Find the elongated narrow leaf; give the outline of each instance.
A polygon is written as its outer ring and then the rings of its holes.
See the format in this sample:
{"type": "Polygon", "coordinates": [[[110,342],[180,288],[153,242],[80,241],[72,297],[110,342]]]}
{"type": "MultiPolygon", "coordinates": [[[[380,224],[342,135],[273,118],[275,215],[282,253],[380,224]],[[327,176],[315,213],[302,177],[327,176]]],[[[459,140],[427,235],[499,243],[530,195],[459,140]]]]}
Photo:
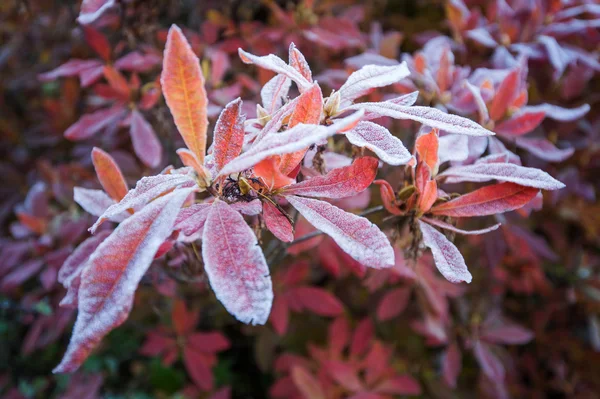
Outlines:
{"type": "Polygon", "coordinates": [[[185,174],[170,174],[166,175],[161,175],[145,177],[138,181],[135,188],[129,191],[125,197],[120,202],[109,207],[99,218],[90,230],[93,233],[101,223],[108,219],[127,211],[130,209],[137,210],[145,205],[153,199],[165,194],[178,188],[192,187],[196,185],[195,181],[192,176],[185,174]]]}
{"type": "Polygon", "coordinates": [[[435,219],[424,217],[421,219],[431,225],[457,233],[467,235],[478,235],[487,233],[495,230],[502,225],[499,223],[483,229],[475,230],[464,230],[456,227],[448,223],[442,221],[438,219],[435,219]]]}
{"type": "Polygon", "coordinates": [[[466,282],[470,284],[472,277],[466,266],[464,259],[456,247],[441,233],[434,228],[423,221],[419,220],[419,225],[423,238],[423,242],[425,246],[431,249],[436,266],[442,275],[449,281],[455,283],[466,282]]]}
{"type": "Polygon", "coordinates": [[[285,75],[278,74],[266,83],[261,90],[261,98],[263,106],[269,114],[271,114],[281,107],[285,98],[288,94],[291,84],[291,80],[285,75]]]}
{"type": "Polygon", "coordinates": [[[387,86],[393,84],[410,75],[410,72],[405,61],[399,65],[389,66],[385,66],[367,65],[351,74],[339,91],[341,98],[341,108],[351,104],[355,99],[368,93],[372,89],[387,86]]]}
{"type": "Polygon", "coordinates": [[[121,119],[125,115],[125,110],[121,104],[117,104],[112,107],[107,109],[102,109],[83,116],[75,123],[68,128],[64,133],[65,138],[75,141],[87,139],[121,119]]]}
{"type": "Polygon", "coordinates": [[[131,114],[131,131],[130,131],[133,147],[136,154],[145,165],[149,167],[154,168],[160,164],[162,157],[162,146],[152,127],[139,111],[135,110],[131,114]]]}
{"type": "Polygon", "coordinates": [[[263,202],[263,219],[267,228],[275,237],[284,242],[289,242],[293,241],[294,237],[293,227],[287,217],[275,206],[269,202],[263,202]]]}
{"type": "Polygon", "coordinates": [[[208,203],[197,203],[185,208],[181,209],[174,224],[174,230],[181,230],[185,235],[190,236],[203,228],[212,204],[208,203]]]}
{"type": "MultiPolygon", "coordinates": [[[[389,103],[395,104],[400,106],[409,107],[413,105],[417,101],[419,93],[418,91],[415,91],[410,93],[388,100],[384,102],[389,103]]],[[[364,116],[361,120],[364,121],[368,121],[379,118],[382,116],[375,112],[366,112],[364,116]]]]}
{"type": "Polygon", "coordinates": [[[104,191],[100,190],[88,189],[80,187],[74,187],[74,201],[82,207],[87,212],[95,216],[100,216],[111,206],[115,204],[115,201],[107,195],[104,191]]]}
{"type": "Polygon", "coordinates": [[[490,118],[495,121],[502,119],[513,99],[517,96],[517,92],[519,89],[519,81],[521,73],[520,68],[513,68],[501,83],[495,95],[489,110],[490,112],[490,118]]]}
{"type": "Polygon", "coordinates": [[[58,281],[67,289],[67,293],[60,303],[60,306],[69,307],[76,307],[78,303],[78,296],[81,274],[87,265],[87,261],[99,245],[107,238],[111,231],[104,231],[88,238],[78,246],[64,262],[58,274],[58,281]]]}
{"type": "Polygon", "coordinates": [[[357,112],[347,117],[338,120],[333,124],[327,127],[319,125],[308,125],[300,124],[284,132],[267,136],[270,137],[259,142],[244,153],[229,163],[220,171],[219,175],[227,175],[248,169],[270,156],[286,154],[300,150],[336,134],[338,132],[350,128],[357,123],[363,113],[357,112]]]}
{"type": "Polygon", "coordinates": [[[425,163],[433,174],[436,174],[438,169],[439,161],[438,155],[439,145],[438,133],[436,129],[432,129],[429,133],[420,135],[417,139],[415,145],[415,149],[419,156],[419,162],[425,163]]]}
{"type": "Polygon", "coordinates": [[[522,110],[524,112],[544,112],[547,117],[554,120],[567,122],[568,121],[573,121],[577,120],[581,118],[590,110],[590,106],[588,104],[584,104],[578,107],[574,108],[565,108],[558,106],[544,103],[544,104],[523,107],[522,110]]]}
{"type": "Polygon", "coordinates": [[[360,121],[356,127],[346,132],[346,136],[349,142],[356,146],[366,148],[372,151],[383,161],[391,165],[400,165],[408,163],[411,158],[411,155],[404,145],[401,140],[391,134],[388,129],[380,125],[366,121],[360,121]]]}
{"type": "Polygon", "coordinates": [[[472,120],[455,115],[449,114],[434,108],[419,106],[406,107],[389,102],[366,102],[353,105],[346,109],[363,109],[369,113],[380,116],[386,116],[398,119],[408,119],[451,133],[462,134],[474,136],[487,136],[494,135],[494,133],[484,128],[472,120]]]}
{"type": "Polygon", "coordinates": [[[267,69],[282,75],[286,76],[296,83],[301,91],[309,87],[311,84],[301,73],[286,63],[280,58],[272,54],[264,56],[256,56],[246,52],[240,48],[238,51],[240,57],[243,62],[247,64],[254,64],[262,68],[267,69]]]}
{"type": "Polygon", "coordinates": [[[218,171],[226,164],[240,154],[244,140],[244,127],[245,115],[241,114],[242,106],[242,100],[238,98],[228,104],[221,113],[215,126],[213,150],[213,158],[218,171]]]}
{"type": "MultiPolygon", "coordinates": [[[[323,98],[320,87],[316,83],[300,95],[296,106],[289,120],[288,127],[292,128],[300,123],[318,125],[320,120],[323,107],[323,98]]],[[[290,173],[296,168],[303,158],[308,147],[295,152],[281,155],[279,167],[282,174],[286,175],[290,173]]]]}
{"type": "Polygon", "coordinates": [[[538,138],[518,137],[515,141],[516,146],[526,150],[535,156],[549,162],[561,162],[572,156],[575,150],[573,147],[563,148],[564,149],[558,148],[551,142],[543,138],[538,138]]]}
{"type": "Polygon", "coordinates": [[[284,189],[285,195],[290,194],[314,197],[329,198],[342,198],[355,195],[366,189],[373,181],[377,173],[378,163],[377,159],[370,157],[362,157],[354,161],[352,165],[345,167],[335,169],[323,176],[316,176],[302,182],[289,186],[284,189]]]}
{"type": "Polygon", "coordinates": [[[492,180],[496,180],[515,183],[522,186],[532,187],[541,189],[552,190],[563,188],[564,184],[558,181],[545,172],[538,169],[525,167],[513,164],[503,163],[478,163],[472,165],[451,167],[439,175],[439,177],[446,177],[446,183],[454,183],[467,181],[476,182],[483,182],[492,180]]]}
{"type": "Polygon", "coordinates": [[[444,203],[439,204],[431,209],[431,213],[441,215],[456,217],[466,217],[492,215],[506,212],[521,208],[532,200],[539,193],[539,188],[527,187],[509,182],[505,182],[484,187],[444,203]]]}
{"type": "Polygon", "coordinates": [[[170,236],[174,222],[181,206],[192,190],[188,189],[172,193],[155,201],[119,225],[109,237],[103,241],[90,258],[86,267],[81,276],[79,292],[79,311],[68,348],[60,364],[55,368],[54,372],[73,372],[83,363],[90,353],[107,333],[124,322],[128,316],[133,304],[134,294],[139,282],[147,270],[162,243],[170,236]]]}
{"type": "Polygon", "coordinates": [[[209,170],[201,163],[193,152],[186,148],[179,148],[176,152],[180,158],[184,166],[190,167],[196,171],[200,180],[209,181],[211,175],[209,170]]]}
{"type": "Polygon", "coordinates": [[[197,157],[199,161],[203,163],[206,149],[207,119],[207,97],[204,85],[204,78],[201,71],[199,61],[180,29],[176,25],[172,25],[168,33],[167,41],[164,53],[163,68],[161,75],[161,84],[163,93],[176,125],[187,146],[197,157]]]}
{"type": "Polygon", "coordinates": [[[253,324],[263,324],[267,321],[271,308],[273,297],[272,285],[268,267],[261,249],[258,245],[256,237],[241,215],[230,207],[227,203],[217,199],[212,206],[203,231],[202,257],[205,263],[205,269],[211,285],[217,297],[229,312],[242,322],[253,324]]]}
{"type": "Polygon", "coordinates": [[[378,227],[365,218],[344,211],[326,202],[317,200],[290,195],[285,198],[306,218],[306,220],[318,229],[329,235],[343,250],[353,258],[364,265],[376,268],[386,268],[394,265],[394,252],[386,236],[380,231],[378,227]]]}
{"type": "Polygon", "coordinates": [[[259,215],[262,211],[262,204],[259,199],[255,199],[247,203],[243,201],[236,202],[230,205],[231,208],[241,213],[246,215],[253,216],[259,215]]]}
{"type": "Polygon", "coordinates": [[[92,160],[97,175],[103,188],[110,197],[116,201],[120,201],[128,192],[127,184],[120,169],[114,160],[109,154],[98,148],[94,147],[92,151],[92,160]]]}
{"type": "Polygon", "coordinates": [[[275,156],[271,156],[254,165],[253,169],[253,173],[256,177],[260,178],[269,190],[277,189],[291,184],[295,182],[295,179],[290,177],[283,173],[281,171],[279,167],[279,157],[275,156]]]}
{"type": "Polygon", "coordinates": [[[494,129],[497,134],[508,136],[520,136],[532,131],[541,124],[546,115],[544,112],[533,112],[525,111],[514,115],[509,119],[498,124],[494,129]]]}
{"type": "Polygon", "coordinates": [[[299,72],[305,77],[307,81],[312,82],[312,73],[309,65],[306,60],[304,56],[297,48],[294,43],[290,43],[289,50],[289,65],[291,66],[299,72]]]}

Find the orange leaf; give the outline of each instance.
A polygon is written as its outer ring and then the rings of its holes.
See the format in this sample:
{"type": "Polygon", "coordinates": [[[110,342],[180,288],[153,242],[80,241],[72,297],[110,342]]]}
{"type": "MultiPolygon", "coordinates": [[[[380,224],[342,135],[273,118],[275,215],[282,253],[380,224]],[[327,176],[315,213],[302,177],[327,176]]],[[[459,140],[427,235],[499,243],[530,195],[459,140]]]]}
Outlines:
{"type": "Polygon", "coordinates": [[[130,94],[130,90],[129,85],[125,77],[118,71],[114,67],[110,66],[103,66],[103,73],[111,88],[113,88],[121,97],[125,101],[129,99],[130,94]]]}
{"type": "Polygon", "coordinates": [[[188,167],[192,167],[198,174],[200,178],[207,182],[210,181],[210,173],[199,161],[194,153],[187,149],[182,148],[176,151],[181,160],[184,165],[188,167]]]}
{"type": "Polygon", "coordinates": [[[426,213],[431,207],[435,202],[438,196],[437,189],[437,184],[435,180],[426,181],[423,192],[420,195],[418,201],[418,206],[422,213],[426,213]]]}
{"type": "Polygon", "coordinates": [[[245,116],[241,114],[242,100],[239,98],[229,103],[221,113],[215,127],[215,131],[213,135],[214,139],[213,152],[215,164],[219,170],[226,164],[241,153],[244,140],[244,126],[245,116]]]}
{"type": "Polygon", "coordinates": [[[168,33],[167,41],[164,54],[163,69],[161,76],[161,82],[163,93],[176,125],[187,146],[197,157],[200,163],[204,162],[208,121],[207,116],[207,98],[204,86],[204,78],[201,71],[199,61],[182,32],[176,25],[172,25],[168,33]]]}
{"type": "Polygon", "coordinates": [[[111,198],[118,202],[126,195],[128,191],[127,184],[120,169],[114,160],[109,154],[98,148],[94,147],[92,151],[92,161],[97,175],[103,188],[111,198]]]}
{"type": "Polygon", "coordinates": [[[286,186],[292,184],[294,180],[281,172],[277,164],[278,157],[270,157],[261,161],[253,167],[254,176],[261,177],[267,187],[271,190],[286,186]]]}
{"type": "MultiPolygon", "coordinates": [[[[323,98],[320,87],[315,84],[299,96],[298,103],[291,116],[287,127],[292,128],[300,123],[307,124],[319,124],[320,119],[323,106],[323,98]]],[[[306,149],[304,149],[296,152],[282,155],[279,166],[282,173],[286,175],[292,172],[305,155],[306,149]]]]}
{"type": "Polygon", "coordinates": [[[501,83],[495,95],[490,108],[490,118],[495,121],[502,119],[511,102],[514,98],[518,89],[518,82],[521,72],[519,68],[516,68],[511,71],[501,83]]]}
{"type": "Polygon", "coordinates": [[[438,137],[438,133],[437,129],[433,129],[428,133],[420,136],[416,141],[415,148],[420,157],[419,162],[423,162],[427,164],[431,170],[432,174],[436,173],[438,161],[438,150],[439,144],[438,137]]]}

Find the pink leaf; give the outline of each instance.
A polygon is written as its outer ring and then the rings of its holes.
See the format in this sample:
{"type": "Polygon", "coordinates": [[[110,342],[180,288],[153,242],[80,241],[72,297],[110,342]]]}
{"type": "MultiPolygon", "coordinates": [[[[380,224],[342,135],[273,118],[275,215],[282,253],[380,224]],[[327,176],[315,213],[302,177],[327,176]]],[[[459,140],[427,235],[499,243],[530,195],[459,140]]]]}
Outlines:
{"type": "Polygon", "coordinates": [[[442,363],[442,374],[444,381],[449,387],[456,388],[457,383],[457,379],[461,371],[462,367],[462,355],[460,350],[456,342],[452,342],[448,347],[444,356],[442,363]]]}
{"type": "Polygon", "coordinates": [[[294,366],[291,371],[291,377],[293,382],[296,387],[301,393],[305,399],[325,399],[326,397],[320,384],[318,380],[308,371],[304,368],[300,366],[294,366]]]}
{"type": "Polygon", "coordinates": [[[390,379],[384,381],[376,386],[375,391],[381,393],[396,395],[401,395],[418,396],[422,394],[421,387],[416,379],[408,375],[404,375],[400,376],[397,376],[390,379]]]}
{"type": "Polygon", "coordinates": [[[94,135],[105,128],[116,123],[120,119],[122,118],[125,112],[125,108],[120,104],[116,104],[110,108],[100,110],[83,116],[75,123],[68,128],[64,133],[65,138],[76,141],[86,139],[94,135]]]}
{"type": "Polygon", "coordinates": [[[181,230],[186,236],[190,236],[203,228],[212,204],[206,203],[197,203],[185,208],[181,209],[174,225],[174,230],[181,230]]]}
{"type": "Polygon", "coordinates": [[[341,107],[343,108],[351,104],[355,99],[368,93],[372,89],[387,86],[395,83],[408,76],[410,72],[405,62],[399,65],[387,66],[367,65],[351,74],[339,91],[342,100],[341,107]]]}
{"type": "Polygon", "coordinates": [[[213,134],[214,139],[213,148],[213,158],[218,171],[230,161],[239,155],[242,150],[244,139],[244,127],[245,115],[241,114],[242,108],[242,100],[239,98],[231,102],[223,109],[215,126],[215,130],[213,134]]]}
{"type": "Polygon", "coordinates": [[[286,199],[314,226],[333,238],[336,243],[348,254],[353,258],[364,265],[376,268],[390,267],[394,265],[394,252],[386,236],[372,223],[367,219],[344,211],[326,202],[317,200],[294,196],[287,196],[286,199]]]}
{"type": "Polygon", "coordinates": [[[437,109],[423,106],[414,106],[408,107],[399,105],[389,102],[366,102],[353,105],[345,109],[354,110],[363,109],[368,112],[381,116],[387,116],[396,119],[406,119],[413,120],[422,124],[451,133],[462,134],[474,136],[489,136],[495,134],[469,119],[446,113],[437,109]]]}
{"type": "Polygon", "coordinates": [[[584,104],[576,108],[571,109],[544,103],[544,104],[523,107],[522,110],[529,112],[544,112],[547,117],[554,120],[566,122],[570,121],[574,121],[580,119],[590,110],[590,106],[588,104],[584,104]]]}
{"type": "Polygon", "coordinates": [[[236,202],[230,205],[231,208],[241,213],[246,215],[253,216],[259,215],[262,211],[262,204],[259,199],[255,199],[249,202],[236,202]]]}
{"type": "Polygon", "coordinates": [[[491,327],[485,327],[481,333],[480,338],[484,341],[501,344],[514,345],[526,344],[532,340],[534,336],[533,331],[513,323],[504,323],[499,325],[491,327]]]}
{"type": "Polygon", "coordinates": [[[478,340],[474,345],[474,354],[478,362],[481,367],[483,372],[494,381],[499,383],[504,380],[505,370],[503,365],[496,355],[491,352],[489,346],[485,344],[478,340]]]}
{"type": "Polygon", "coordinates": [[[68,292],[60,303],[60,306],[74,307],[77,306],[77,299],[79,290],[81,274],[87,264],[88,259],[96,249],[110,233],[110,231],[103,231],[96,235],[88,238],[78,246],[64,262],[58,274],[58,281],[66,288],[68,292]]]}
{"type": "Polygon", "coordinates": [[[354,161],[353,165],[335,169],[323,176],[316,176],[302,182],[285,187],[283,193],[286,195],[290,194],[314,197],[335,198],[342,198],[352,196],[357,194],[368,188],[373,181],[377,173],[378,163],[377,159],[370,157],[361,157],[354,161]]]}
{"type": "Polygon", "coordinates": [[[362,112],[357,112],[347,117],[338,120],[330,126],[312,125],[308,125],[300,124],[284,132],[270,135],[268,140],[263,139],[241,155],[230,162],[220,171],[219,176],[227,175],[248,169],[270,156],[291,153],[308,147],[337,133],[338,132],[350,127],[358,121],[362,115],[362,112]]]}
{"type": "Polygon", "coordinates": [[[263,202],[263,217],[266,227],[272,232],[275,237],[284,242],[290,242],[294,240],[293,228],[287,217],[281,213],[279,209],[269,202],[263,202]]]}
{"type": "Polygon", "coordinates": [[[185,346],[183,353],[183,358],[186,369],[194,383],[201,389],[207,391],[212,390],[213,384],[213,377],[212,372],[206,361],[205,355],[196,351],[193,347],[185,346]]]}
{"type": "Polygon", "coordinates": [[[336,382],[346,389],[352,392],[356,392],[362,390],[363,386],[360,380],[359,381],[357,370],[349,364],[336,360],[330,360],[325,363],[325,369],[336,382]]]}
{"type": "Polygon", "coordinates": [[[72,59],[61,65],[55,69],[41,74],[37,77],[42,81],[45,82],[54,80],[60,77],[76,76],[87,70],[95,70],[99,69],[102,70],[103,65],[101,61],[97,60],[92,60],[72,59]]]}
{"type": "Polygon", "coordinates": [[[538,158],[550,162],[561,162],[572,156],[575,150],[574,148],[559,149],[551,142],[543,138],[536,138],[518,137],[515,142],[517,146],[526,150],[538,158]]]}
{"type": "Polygon", "coordinates": [[[205,264],[205,269],[212,287],[217,297],[231,314],[244,323],[263,324],[267,321],[273,298],[272,285],[268,267],[261,249],[258,245],[256,237],[241,215],[230,207],[227,203],[217,199],[213,204],[204,227],[203,236],[202,254],[205,264]]]}
{"type": "Polygon", "coordinates": [[[483,182],[491,180],[496,180],[515,183],[522,186],[532,187],[540,189],[553,190],[564,188],[564,184],[558,181],[542,170],[505,163],[477,163],[472,165],[451,167],[437,177],[446,177],[445,183],[455,183],[467,181],[474,182],[483,182]]]}
{"type": "Polygon", "coordinates": [[[285,98],[287,97],[291,84],[291,80],[285,75],[278,74],[266,83],[261,90],[261,96],[262,104],[269,114],[271,114],[281,107],[285,98]]]}
{"type": "Polygon", "coordinates": [[[386,293],[381,300],[377,308],[377,318],[381,321],[386,321],[394,318],[403,312],[407,305],[410,298],[411,288],[400,287],[392,290],[386,293]]]}
{"type": "Polygon", "coordinates": [[[391,165],[400,165],[405,164],[411,159],[411,155],[404,145],[401,140],[391,134],[387,128],[371,122],[365,121],[360,121],[356,127],[346,132],[346,136],[350,143],[359,147],[363,147],[372,151],[383,161],[391,165]]]}
{"type": "Polygon", "coordinates": [[[293,296],[295,300],[299,301],[301,305],[310,311],[318,315],[332,317],[337,316],[343,313],[344,307],[340,300],[330,293],[320,288],[307,286],[301,286],[293,289],[293,296]]]}
{"type": "Polygon", "coordinates": [[[289,309],[286,302],[284,298],[280,296],[276,296],[274,300],[270,316],[270,320],[274,328],[278,335],[283,336],[287,331],[289,320],[289,309]]]}
{"type": "Polygon", "coordinates": [[[107,195],[104,191],[100,190],[88,189],[80,187],[74,187],[74,201],[82,207],[87,212],[95,216],[100,216],[111,206],[115,204],[115,201],[107,195]]]}
{"type": "Polygon", "coordinates": [[[464,281],[470,284],[472,277],[468,270],[463,257],[455,246],[441,233],[426,223],[419,221],[419,226],[423,236],[423,242],[425,246],[431,249],[436,266],[443,276],[449,281],[455,283],[459,283],[464,281]]]}
{"type": "Polygon", "coordinates": [[[70,343],[62,361],[53,372],[72,372],[82,364],[94,348],[107,333],[124,322],[128,316],[133,304],[134,294],[138,284],[148,268],[160,246],[170,235],[179,209],[192,190],[191,189],[178,191],[157,200],[120,224],[108,238],[104,240],[91,256],[85,269],[82,273],[79,294],[79,311],[70,343]]]}
{"type": "Polygon", "coordinates": [[[524,135],[530,132],[540,125],[546,115],[545,112],[539,112],[521,111],[513,116],[509,119],[502,122],[497,125],[494,130],[499,134],[511,137],[524,135]]]}
{"type": "Polygon", "coordinates": [[[302,91],[310,86],[311,84],[301,73],[286,63],[280,58],[272,54],[264,56],[256,56],[246,52],[240,48],[238,51],[240,57],[243,62],[247,64],[254,64],[260,67],[288,77],[298,85],[300,91],[302,91]]]}
{"type": "Polygon", "coordinates": [[[92,233],[106,220],[129,210],[129,209],[138,210],[152,200],[177,188],[186,188],[196,186],[196,182],[192,176],[188,174],[165,174],[145,177],[138,181],[135,188],[131,189],[123,199],[118,203],[111,206],[104,212],[90,229],[92,233]]]}
{"type": "Polygon", "coordinates": [[[120,58],[115,62],[114,67],[119,70],[132,71],[144,73],[149,71],[153,68],[161,63],[161,58],[155,54],[143,54],[137,51],[133,51],[120,58]]]}
{"type": "Polygon", "coordinates": [[[151,125],[147,122],[139,111],[133,110],[131,114],[131,129],[130,131],[133,147],[136,154],[145,165],[149,167],[154,168],[160,164],[162,156],[162,147],[151,125]]]}

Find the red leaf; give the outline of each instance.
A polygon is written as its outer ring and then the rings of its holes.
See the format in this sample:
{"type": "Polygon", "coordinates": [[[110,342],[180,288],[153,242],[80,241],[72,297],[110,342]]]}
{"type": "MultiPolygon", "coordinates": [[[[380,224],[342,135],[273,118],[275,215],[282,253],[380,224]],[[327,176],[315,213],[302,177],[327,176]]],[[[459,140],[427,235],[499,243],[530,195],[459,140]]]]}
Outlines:
{"type": "Polygon", "coordinates": [[[175,300],[173,304],[171,315],[172,322],[176,333],[180,336],[184,336],[188,334],[193,331],[198,322],[199,316],[198,312],[190,312],[187,308],[185,302],[182,300],[175,300]]]}
{"type": "Polygon", "coordinates": [[[400,215],[403,213],[398,209],[398,205],[396,202],[396,197],[392,187],[387,181],[383,180],[374,180],[373,183],[380,185],[380,193],[383,204],[387,211],[395,215],[400,215]]]}
{"type": "Polygon", "coordinates": [[[386,321],[394,318],[403,312],[407,305],[410,298],[411,291],[410,288],[402,287],[391,290],[386,293],[381,300],[377,308],[377,318],[381,321],[386,321]]]}
{"type": "Polygon", "coordinates": [[[274,300],[270,316],[270,321],[278,335],[283,336],[287,331],[289,320],[289,311],[286,300],[280,295],[277,295],[274,300]]]}
{"type": "Polygon", "coordinates": [[[168,33],[163,62],[163,70],[161,74],[161,84],[164,96],[179,131],[186,145],[197,157],[200,163],[204,162],[206,147],[206,138],[208,122],[207,117],[207,107],[208,103],[204,83],[204,78],[201,71],[199,61],[180,29],[176,25],[172,25],[168,33]]]}
{"type": "Polygon", "coordinates": [[[186,346],[184,349],[184,362],[186,370],[195,384],[201,389],[207,391],[212,390],[213,384],[213,375],[211,370],[206,361],[205,355],[198,352],[190,346],[186,346]]]}
{"type": "Polygon", "coordinates": [[[242,150],[244,139],[244,122],[246,118],[241,112],[242,108],[242,100],[239,98],[231,102],[223,109],[215,126],[214,136],[213,153],[214,161],[218,171],[230,161],[239,155],[242,150]]]}
{"type": "Polygon", "coordinates": [[[293,289],[293,297],[303,306],[310,311],[321,316],[326,316],[333,317],[341,314],[344,309],[343,305],[339,299],[332,294],[325,290],[317,287],[301,286],[293,289]]]}
{"type": "Polygon", "coordinates": [[[123,75],[112,66],[104,66],[103,71],[104,76],[108,82],[111,88],[112,88],[118,93],[121,100],[126,101],[130,98],[130,90],[129,85],[127,81],[123,75]]]}
{"type": "Polygon", "coordinates": [[[128,192],[127,184],[119,167],[114,160],[109,154],[98,148],[94,147],[92,151],[92,160],[97,175],[103,188],[109,196],[116,201],[120,201],[128,192]]]}
{"type": "Polygon", "coordinates": [[[431,181],[426,181],[423,190],[420,194],[418,199],[418,203],[417,205],[420,211],[424,213],[428,212],[432,205],[434,204],[438,197],[437,184],[435,180],[429,180],[431,181]]]}
{"type": "Polygon", "coordinates": [[[417,396],[422,394],[421,387],[417,380],[411,376],[407,375],[402,375],[384,381],[376,386],[375,391],[382,393],[396,395],[402,395],[417,396]]]}
{"type": "Polygon", "coordinates": [[[470,284],[472,277],[465,264],[464,259],[456,247],[441,233],[426,223],[419,220],[419,224],[423,237],[423,241],[424,245],[431,249],[436,266],[443,276],[450,282],[457,283],[464,281],[470,284]]]}
{"type": "Polygon", "coordinates": [[[525,344],[529,342],[533,339],[534,335],[532,331],[528,329],[513,323],[506,323],[492,327],[485,327],[480,336],[482,340],[492,343],[515,345],[525,344]]]}
{"type": "Polygon", "coordinates": [[[300,366],[296,366],[292,368],[291,373],[292,380],[297,388],[301,393],[305,399],[325,399],[325,395],[321,386],[318,380],[309,372],[304,368],[300,366]]]}
{"type": "Polygon", "coordinates": [[[116,104],[110,108],[102,109],[92,113],[84,115],[76,122],[67,129],[64,133],[65,138],[75,141],[87,139],[110,125],[115,123],[122,118],[125,112],[125,108],[120,104],[116,104]]]}
{"type": "Polygon", "coordinates": [[[314,197],[337,198],[342,198],[352,196],[357,194],[369,187],[377,173],[378,163],[377,159],[370,157],[362,157],[355,160],[352,165],[345,167],[335,169],[323,176],[316,176],[304,181],[284,188],[284,193],[298,195],[314,197]]]}
{"type": "Polygon", "coordinates": [[[197,203],[188,207],[181,209],[175,223],[174,229],[183,231],[186,236],[190,236],[204,227],[209,212],[212,204],[206,203],[197,203]]]}
{"type": "Polygon", "coordinates": [[[496,133],[503,135],[512,137],[516,136],[520,136],[528,133],[535,129],[544,119],[546,115],[545,112],[520,112],[509,119],[498,124],[494,129],[496,133]]]}
{"type": "Polygon", "coordinates": [[[210,353],[215,353],[220,352],[226,350],[230,348],[230,342],[224,335],[219,332],[196,332],[198,333],[193,333],[187,337],[188,346],[192,347],[196,350],[201,352],[210,353]]]}
{"type": "Polygon", "coordinates": [[[346,389],[352,392],[356,392],[362,390],[363,386],[358,377],[358,371],[350,365],[341,361],[335,360],[330,360],[325,363],[325,368],[328,374],[339,384],[346,389]]]}
{"type": "Polygon", "coordinates": [[[279,156],[271,156],[254,165],[253,170],[253,174],[257,177],[261,178],[264,184],[271,190],[277,189],[291,184],[296,180],[282,173],[279,168],[279,156]]]}
{"type": "Polygon", "coordinates": [[[160,245],[169,237],[179,209],[192,190],[180,190],[155,201],[120,224],[108,238],[103,241],[90,258],[87,266],[82,273],[79,294],[79,311],[70,343],[61,363],[55,368],[54,372],[72,372],[82,364],[94,348],[107,333],[124,322],[128,316],[133,304],[134,294],[138,284],[150,265],[160,245]]]}
{"type": "Polygon", "coordinates": [[[513,68],[501,83],[493,99],[489,109],[490,118],[495,121],[501,120],[505,114],[511,102],[517,95],[519,88],[519,81],[521,74],[520,68],[513,68]]]}
{"type": "Polygon", "coordinates": [[[394,265],[394,252],[386,236],[372,223],[367,219],[344,211],[324,201],[294,196],[287,196],[286,199],[314,226],[330,236],[346,253],[359,262],[367,266],[378,268],[390,267],[394,265]]]}
{"type": "Polygon", "coordinates": [[[153,168],[157,167],[160,164],[162,156],[162,147],[151,125],[147,122],[139,111],[133,110],[131,114],[131,128],[130,132],[133,146],[135,153],[146,166],[153,168]]]}
{"type": "Polygon", "coordinates": [[[106,62],[110,61],[111,55],[111,48],[110,44],[105,36],[96,29],[85,25],[81,28],[83,28],[85,39],[89,46],[106,62]]]}
{"type": "Polygon", "coordinates": [[[279,209],[269,202],[263,202],[263,217],[266,227],[272,232],[275,237],[284,242],[292,242],[294,238],[293,228],[288,219],[279,209]]]}
{"type": "Polygon", "coordinates": [[[432,129],[429,133],[419,136],[416,141],[415,146],[416,151],[419,156],[419,162],[426,163],[429,167],[430,171],[435,175],[438,167],[438,152],[439,146],[438,133],[437,129],[432,129]]]}
{"type": "Polygon", "coordinates": [[[230,207],[227,203],[217,199],[213,204],[204,227],[203,236],[202,254],[205,264],[205,269],[212,287],[217,297],[231,314],[244,323],[263,324],[267,321],[273,298],[272,285],[268,267],[261,249],[258,245],[256,237],[241,215],[230,207]]]}
{"type": "Polygon", "coordinates": [[[359,356],[363,354],[368,348],[371,344],[373,339],[374,333],[374,328],[373,324],[370,319],[366,318],[359,323],[355,328],[354,332],[350,346],[350,351],[351,355],[355,356],[359,356]]]}
{"type": "Polygon", "coordinates": [[[540,189],[529,187],[525,187],[514,183],[507,182],[505,183],[500,183],[484,187],[441,204],[437,205],[430,210],[432,214],[456,217],[463,217],[491,215],[506,212],[520,208],[530,202],[538,193],[540,189]]]}

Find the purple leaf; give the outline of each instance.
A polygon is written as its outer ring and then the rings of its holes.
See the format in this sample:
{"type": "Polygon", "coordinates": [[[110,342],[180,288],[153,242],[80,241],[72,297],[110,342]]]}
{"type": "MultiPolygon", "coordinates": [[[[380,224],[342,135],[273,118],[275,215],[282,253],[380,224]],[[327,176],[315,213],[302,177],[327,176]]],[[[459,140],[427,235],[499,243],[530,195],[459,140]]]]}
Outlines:
{"type": "Polygon", "coordinates": [[[76,141],[87,139],[110,125],[114,124],[123,117],[125,110],[122,104],[116,104],[110,108],[102,109],[92,113],[83,115],[80,119],[68,128],[64,133],[65,138],[76,141]]]}
{"type": "Polygon", "coordinates": [[[130,131],[133,147],[136,154],[145,165],[149,167],[154,168],[160,164],[162,156],[162,147],[151,125],[147,122],[139,111],[133,110],[131,114],[131,126],[130,131]]]}
{"type": "Polygon", "coordinates": [[[561,162],[572,156],[574,152],[574,148],[559,149],[551,142],[543,138],[534,138],[518,137],[515,142],[517,146],[526,150],[538,158],[550,162],[561,162]]]}
{"type": "Polygon", "coordinates": [[[80,187],[74,187],[74,201],[82,207],[87,212],[95,216],[100,216],[111,206],[115,204],[115,201],[111,198],[102,190],[88,189],[80,187]]]}

